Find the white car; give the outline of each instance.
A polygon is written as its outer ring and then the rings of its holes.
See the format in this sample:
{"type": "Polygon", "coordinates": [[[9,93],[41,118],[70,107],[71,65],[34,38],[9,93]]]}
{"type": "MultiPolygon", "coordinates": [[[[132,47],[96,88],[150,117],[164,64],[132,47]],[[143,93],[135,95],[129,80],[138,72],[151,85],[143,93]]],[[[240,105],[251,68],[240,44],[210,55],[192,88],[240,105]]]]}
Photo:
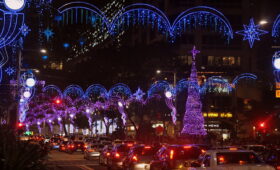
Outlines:
{"type": "Polygon", "coordinates": [[[275,170],[273,167],[263,163],[253,151],[245,150],[239,150],[236,148],[232,148],[228,149],[214,150],[209,150],[204,153],[200,156],[199,161],[197,162],[192,163],[191,167],[186,169],[189,170],[275,170]]]}

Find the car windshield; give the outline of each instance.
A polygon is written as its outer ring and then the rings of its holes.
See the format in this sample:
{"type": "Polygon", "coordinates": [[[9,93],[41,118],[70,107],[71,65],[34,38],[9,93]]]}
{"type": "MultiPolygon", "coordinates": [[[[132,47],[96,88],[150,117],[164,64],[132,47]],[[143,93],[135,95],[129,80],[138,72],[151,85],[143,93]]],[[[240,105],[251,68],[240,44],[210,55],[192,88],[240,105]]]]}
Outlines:
{"type": "Polygon", "coordinates": [[[170,155],[173,149],[174,150],[173,153],[174,153],[173,155],[174,159],[176,159],[189,160],[198,159],[199,155],[201,154],[201,150],[195,147],[187,148],[182,147],[178,147],[170,150],[170,155]]]}
{"type": "Polygon", "coordinates": [[[252,152],[226,152],[222,153],[217,153],[217,163],[218,165],[231,164],[242,164],[240,165],[247,164],[257,164],[262,163],[258,157],[252,152]]]}
{"type": "Polygon", "coordinates": [[[119,152],[128,152],[130,148],[131,147],[129,147],[125,145],[120,145],[115,149],[119,152]]]}
{"type": "Polygon", "coordinates": [[[261,152],[265,151],[264,147],[260,146],[252,146],[248,148],[250,149],[248,150],[252,150],[256,152],[261,152]]]}
{"type": "Polygon", "coordinates": [[[158,151],[156,149],[149,147],[138,147],[140,148],[136,148],[135,153],[135,154],[143,156],[151,156],[156,155],[154,154],[158,151]]]}

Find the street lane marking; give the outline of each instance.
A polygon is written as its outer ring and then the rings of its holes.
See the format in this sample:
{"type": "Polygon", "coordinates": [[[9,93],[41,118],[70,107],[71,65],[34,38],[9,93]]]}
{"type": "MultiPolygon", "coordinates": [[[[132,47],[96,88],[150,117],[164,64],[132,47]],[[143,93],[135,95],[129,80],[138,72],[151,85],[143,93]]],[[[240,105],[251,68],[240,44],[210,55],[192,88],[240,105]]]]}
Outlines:
{"type": "Polygon", "coordinates": [[[85,165],[78,165],[80,166],[76,166],[84,170],[94,170],[94,169],[89,167],[85,165]]]}

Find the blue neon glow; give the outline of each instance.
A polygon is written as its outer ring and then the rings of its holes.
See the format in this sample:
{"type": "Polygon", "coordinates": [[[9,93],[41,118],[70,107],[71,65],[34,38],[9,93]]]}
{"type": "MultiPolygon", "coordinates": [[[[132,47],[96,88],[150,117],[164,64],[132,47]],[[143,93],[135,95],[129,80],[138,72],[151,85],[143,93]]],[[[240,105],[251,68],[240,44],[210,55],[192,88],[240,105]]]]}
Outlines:
{"type": "Polygon", "coordinates": [[[28,35],[31,30],[26,24],[23,24],[20,29],[22,35],[25,37],[28,35]]]}
{"type": "Polygon", "coordinates": [[[170,87],[170,83],[166,81],[159,81],[155,83],[154,83],[150,88],[147,93],[148,97],[149,98],[153,97],[153,96],[161,94],[169,90],[171,90],[170,87]]]}
{"type": "Polygon", "coordinates": [[[127,6],[118,12],[113,18],[110,22],[103,12],[93,5],[85,2],[72,2],[64,5],[58,9],[59,13],[68,21],[64,21],[64,24],[79,24],[85,22],[96,25],[97,19],[101,21],[101,29],[108,31],[110,35],[117,35],[123,30],[127,29],[132,26],[149,26],[170,38],[173,42],[176,36],[180,36],[184,32],[188,30],[193,30],[198,28],[198,27],[202,28],[209,27],[214,31],[221,34],[227,38],[227,40],[233,39],[233,32],[230,24],[227,18],[219,11],[213,8],[205,6],[200,6],[189,9],[183,12],[177,17],[172,26],[167,16],[159,9],[152,5],[147,4],[143,3],[138,3],[127,6]],[[86,10],[92,13],[91,15],[87,16],[81,14],[82,10],[86,10]],[[71,17],[71,21],[67,16],[74,12],[76,16],[71,17]],[[85,18],[91,21],[87,22],[85,18]]]}
{"type": "Polygon", "coordinates": [[[10,67],[10,66],[6,68],[5,71],[7,75],[11,76],[15,74],[16,72],[15,68],[14,67],[10,67]]]}
{"type": "Polygon", "coordinates": [[[90,86],[90,88],[89,86],[85,92],[84,97],[87,98],[93,98],[97,96],[98,97],[100,97],[107,98],[108,96],[107,92],[108,93],[105,87],[99,84],[94,84],[90,86]]]}
{"type": "Polygon", "coordinates": [[[113,97],[130,97],[132,94],[131,90],[126,84],[120,83],[118,84],[117,84],[112,87],[111,88],[108,93],[108,95],[110,98],[113,97]]]}
{"type": "Polygon", "coordinates": [[[43,31],[45,38],[46,36],[47,41],[50,41],[48,40],[54,36],[54,33],[52,29],[48,28],[44,30],[44,33],[43,31]]]}
{"type": "Polygon", "coordinates": [[[222,77],[218,76],[213,76],[209,78],[208,78],[206,82],[203,85],[201,89],[201,91],[203,94],[210,93],[214,93],[218,94],[227,93],[227,94],[231,92],[232,91],[232,87],[228,80],[222,77]]]}
{"type": "Polygon", "coordinates": [[[70,44],[68,43],[64,43],[63,46],[65,48],[69,48],[70,46],[70,44]]]}
{"type": "Polygon", "coordinates": [[[63,98],[63,94],[60,88],[54,85],[49,85],[45,87],[41,90],[45,93],[52,93],[53,95],[53,92],[56,96],[54,97],[59,97],[61,100],[63,98]]]}
{"type": "Polygon", "coordinates": [[[244,35],[242,36],[244,36],[243,41],[248,40],[250,45],[250,48],[252,48],[254,44],[255,40],[260,40],[260,36],[264,34],[267,34],[268,32],[264,30],[262,30],[260,29],[260,25],[255,25],[253,17],[252,19],[251,17],[249,25],[243,25],[244,29],[245,30],[237,31],[236,34],[244,35]]]}
{"type": "Polygon", "coordinates": [[[84,93],[83,89],[79,86],[77,85],[72,85],[68,86],[64,91],[63,94],[64,98],[69,97],[73,99],[74,98],[78,98],[83,97],[84,93]]]}
{"type": "Polygon", "coordinates": [[[48,56],[46,55],[44,56],[42,56],[43,61],[44,60],[47,60],[48,58],[48,56]]]}
{"type": "Polygon", "coordinates": [[[235,77],[233,81],[232,80],[232,84],[235,86],[238,85],[239,81],[245,79],[246,80],[250,79],[253,80],[257,80],[258,77],[254,74],[250,73],[244,73],[242,74],[241,74],[235,77]]]}
{"type": "Polygon", "coordinates": [[[274,22],[272,30],[272,36],[276,38],[277,37],[279,37],[280,33],[280,16],[279,14],[274,22]]]}

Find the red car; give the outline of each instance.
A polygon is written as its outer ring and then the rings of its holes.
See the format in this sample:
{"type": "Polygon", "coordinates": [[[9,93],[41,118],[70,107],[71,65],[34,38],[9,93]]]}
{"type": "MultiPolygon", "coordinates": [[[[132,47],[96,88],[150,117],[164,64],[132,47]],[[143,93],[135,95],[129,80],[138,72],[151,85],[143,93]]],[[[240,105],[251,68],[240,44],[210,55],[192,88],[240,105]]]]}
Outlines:
{"type": "Polygon", "coordinates": [[[107,165],[108,169],[122,169],[123,163],[123,162],[128,154],[129,150],[134,146],[131,144],[122,144],[115,146],[112,150],[109,157],[108,158],[107,165]]]}
{"type": "Polygon", "coordinates": [[[143,169],[150,169],[150,165],[158,149],[154,148],[154,147],[146,145],[140,145],[133,147],[130,151],[127,157],[124,161],[123,164],[123,168],[126,169],[132,170],[143,169]]]}

